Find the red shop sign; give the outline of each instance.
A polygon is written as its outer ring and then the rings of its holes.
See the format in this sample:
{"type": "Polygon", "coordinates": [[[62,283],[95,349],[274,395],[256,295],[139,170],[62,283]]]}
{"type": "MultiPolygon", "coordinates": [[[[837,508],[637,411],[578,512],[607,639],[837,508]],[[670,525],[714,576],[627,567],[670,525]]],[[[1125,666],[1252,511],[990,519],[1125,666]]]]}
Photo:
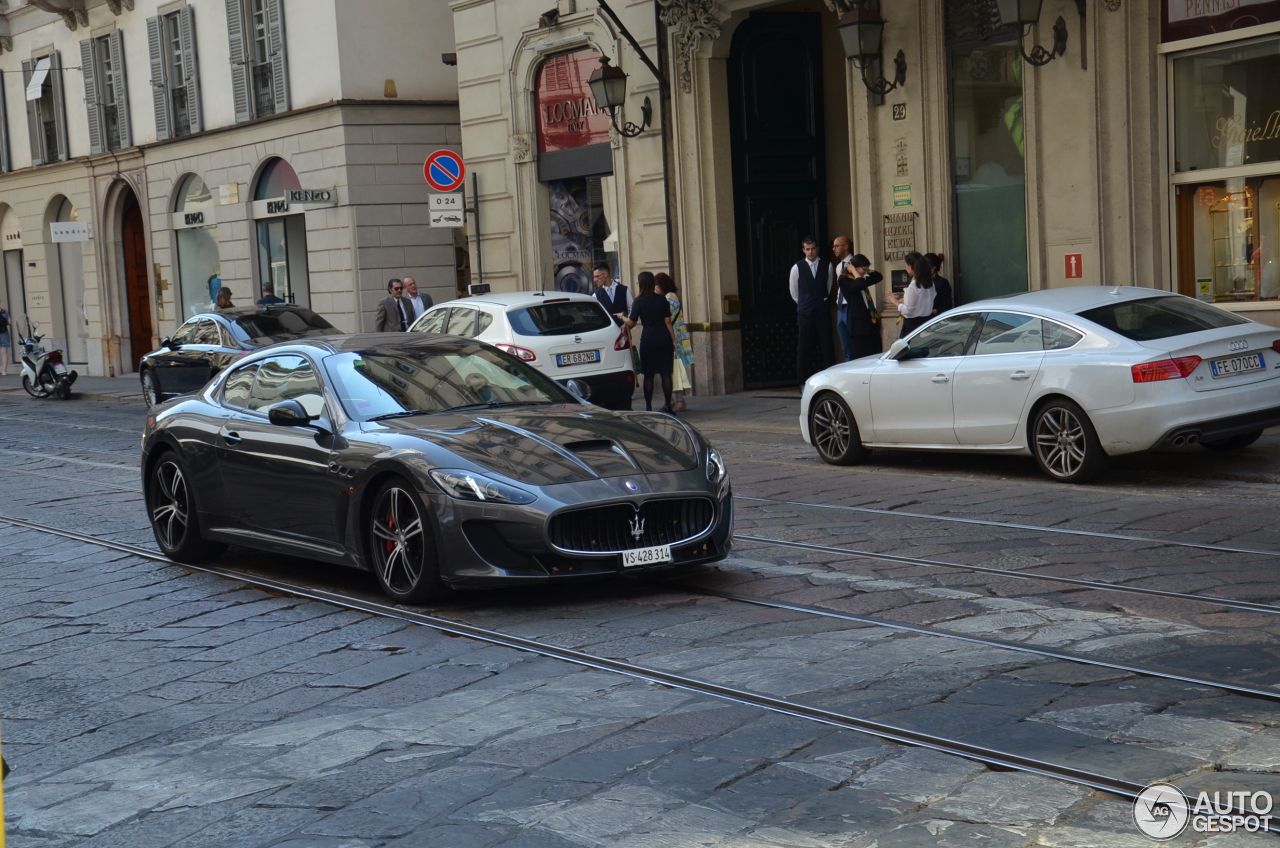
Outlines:
{"type": "Polygon", "coordinates": [[[591,48],[549,58],[539,70],[536,83],[536,101],[538,120],[538,148],[540,153],[570,149],[600,143],[608,143],[610,119],[607,112],[597,107],[588,83],[591,74],[599,67],[600,54],[591,48]]]}

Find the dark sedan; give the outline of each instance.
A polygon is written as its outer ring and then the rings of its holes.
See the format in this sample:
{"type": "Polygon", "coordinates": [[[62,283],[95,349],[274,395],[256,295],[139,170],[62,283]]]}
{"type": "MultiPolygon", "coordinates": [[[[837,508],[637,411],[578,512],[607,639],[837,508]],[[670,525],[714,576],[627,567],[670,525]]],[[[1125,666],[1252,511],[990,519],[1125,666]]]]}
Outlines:
{"type": "Polygon", "coordinates": [[[720,560],[730,551],[733,516],[729,474],[719,454],[696,429],[669,415],[613,412],[592,406],[515,357],[475,340],[436,335],[372,334],[311,339],[250,353],[199,392],[153,409],[144,433],[142,470],[147,507],[157,541],[166,554],[184,562],[215,556],[234,544],[372,570],[387,594],[401,603],[442,597],[453,588],[555,581],[677,567],[720,560]]]}
{"type": "Polygon", "coordinates": [[[275,343],[313,337],[337,335],[341,333],[322,317],[307,309],[287,304],[235,307],[196,315],[182,324],[174,334],[162,340],[160,349],[147,354],[141,360],[139,370],[144,399],[149,407],[170,397],[197,391],[230,364],[253,350],[275,343]]]}

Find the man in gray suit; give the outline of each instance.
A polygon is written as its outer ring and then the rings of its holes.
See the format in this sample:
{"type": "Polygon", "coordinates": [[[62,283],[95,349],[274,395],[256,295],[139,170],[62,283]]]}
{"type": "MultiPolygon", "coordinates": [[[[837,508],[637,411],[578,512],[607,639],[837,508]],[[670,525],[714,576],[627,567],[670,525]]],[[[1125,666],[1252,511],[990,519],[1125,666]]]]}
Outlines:
{"type": "Polygon", "coordinates": [[[403,285],[401,280],[397,278],[389,281],[387,289],[389,294],[378,305],[375,317],[375,332],[402,332],[407,330],[411,322],[410,316],[414,315],[414,307],[403,296],[403,285]]]}

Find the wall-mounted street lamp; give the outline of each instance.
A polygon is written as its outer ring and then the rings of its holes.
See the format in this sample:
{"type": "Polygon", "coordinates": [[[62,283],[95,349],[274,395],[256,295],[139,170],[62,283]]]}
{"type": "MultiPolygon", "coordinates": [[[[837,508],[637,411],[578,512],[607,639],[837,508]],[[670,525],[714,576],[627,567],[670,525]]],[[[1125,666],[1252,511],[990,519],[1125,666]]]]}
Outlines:
{"type": "Polygon", "coordinates": [[[612,126],[622,137],[633,138],[641,134],[650,124],[652,113],[650,98],[645,96],[642,106],[643,121],[640,127],[629,121],[623,127],[619,127],[617,120],[617,110],[624,104],[626,96],[627,74],[619,68],[611,65],[607,56],[601,56],[600,65],[592,74],[588,81],[598,108],[607,110],[610,114],[612,126]]]}
{"type": "Polygon", "coordinates": [[[879,71],[883,50],[882,40],[885,23],[878,11],[877,4],[863,0],[841,15],[837,27],[842,39],[846,54],[860,70],[862,82],[872,94],[881,97],[905,83],[906,63],[904,52],[899,49],[894,60],[895,71],[892,81],[878,74],[874,81],[868,80],[868,70],[879,71]]]}
{"type": "Polygon", "coordinates": [[[1022,46],[1022,40],[1029,31],[1040,19],[1042,0],[997,0],[997,6],[1002,23],[1006,25],[1017,24],[1020,28],[1019,49],[1023,58],[1028,64],[1038,67],[1045,65],[1059,56],[1064,55],[1067,41],[1067,32],[1065,20],[1061,15],[1053,25],[1053,49],[1047,50],[1037,43],[1029,55],[1022,46]]]}

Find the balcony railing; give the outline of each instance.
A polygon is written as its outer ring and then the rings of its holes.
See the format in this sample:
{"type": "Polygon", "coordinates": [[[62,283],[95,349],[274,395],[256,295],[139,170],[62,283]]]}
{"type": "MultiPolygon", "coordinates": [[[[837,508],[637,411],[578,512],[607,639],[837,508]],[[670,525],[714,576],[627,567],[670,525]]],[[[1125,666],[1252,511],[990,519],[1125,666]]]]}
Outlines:
{"type": "Polygon", "coordinates": [[[173,137],[181,137],[188,135],[191,132],[186,87],[172,88],[171,95],[171,100],[173,119],[173,137]]]}
{"type": "Polygon", "coordinates": [[[61,153],[59,149],[57,125],[55,121],[42,121],[44,138],[45,158],[45,162],[54,162],[62,160],[61,153]]]}
{"type": "Polygon", "coordinates": [[[121,144],[118,107],[113,104],[103,106],[103,128],[105,145],[108,150],[116,150],[120,148],[121,144]]]}
{"type": "Polygon", "coordinates": [[[268,63],[254,65],[252,72],[255,107],[255,117],[264,117],[273,115],[275,103],[272,66],[268,63]]]}

